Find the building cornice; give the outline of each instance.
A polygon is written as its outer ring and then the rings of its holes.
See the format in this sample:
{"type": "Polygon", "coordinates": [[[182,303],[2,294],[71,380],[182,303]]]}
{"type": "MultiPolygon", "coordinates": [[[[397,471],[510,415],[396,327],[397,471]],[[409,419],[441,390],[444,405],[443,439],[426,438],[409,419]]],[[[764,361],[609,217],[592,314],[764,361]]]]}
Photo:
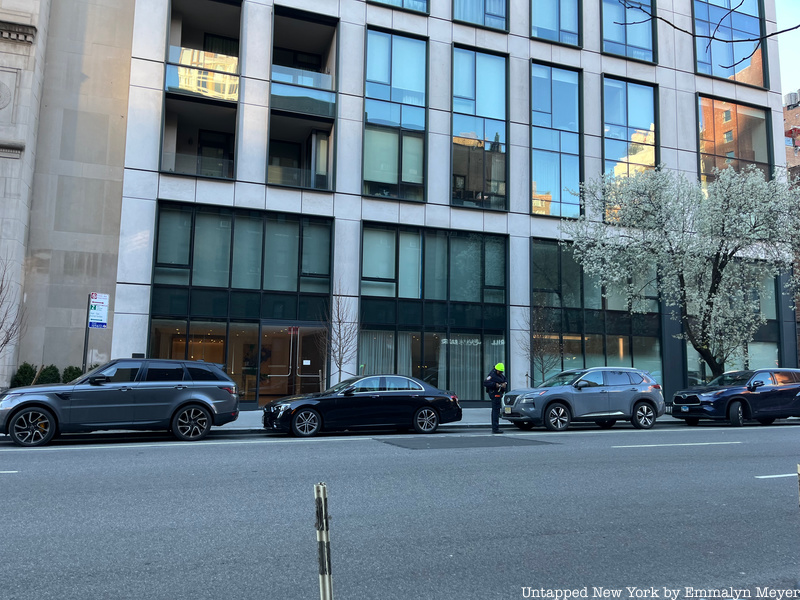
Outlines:
{"type": "Polygon", "coordinates": [[[32,44],[34,43],[37,30],[35,26],[21,24],[0,20],[0,39],[9,41],[13,41],[32,44]]]}

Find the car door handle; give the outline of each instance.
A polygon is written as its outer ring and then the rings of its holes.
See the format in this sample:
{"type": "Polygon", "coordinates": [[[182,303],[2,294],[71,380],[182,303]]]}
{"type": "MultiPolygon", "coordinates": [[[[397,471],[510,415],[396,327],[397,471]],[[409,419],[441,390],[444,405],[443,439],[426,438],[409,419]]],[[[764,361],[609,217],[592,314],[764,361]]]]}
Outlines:
{"type": "Polygon", "coordinates": [[[119,391],[125,392],[129,390],[131,388],[126,387],[122,387],[118,389],[120,390],[119,391]]]}
{"type": "Polygon", "coordinates": [[[371,398],[375,399],[380,398],[380,395],[370,395],[370,399],[371,398]]]}
{"type": "Polygon", "coordinates": [[[186,386],[178,385],[173,387],[175,388],[173,389],[182,390],[186,388],[186,386]]]}

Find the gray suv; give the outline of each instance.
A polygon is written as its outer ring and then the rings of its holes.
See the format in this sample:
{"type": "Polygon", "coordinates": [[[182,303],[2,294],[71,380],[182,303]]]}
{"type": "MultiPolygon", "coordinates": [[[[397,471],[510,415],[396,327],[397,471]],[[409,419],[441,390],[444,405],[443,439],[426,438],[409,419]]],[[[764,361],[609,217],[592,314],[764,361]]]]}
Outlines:
{"type": "Polygon", "coordinates": [[[656,418],[665,414],[665,404],[661,387],[647,372],[636,369],[616,367],[599,367],[564,371],[548,379],[537,387],[513,390],[505,394],[501,416],[521,429],[526,430],[542,424],[550,431],[562,431],[567,429],[572,421],[594,422],[603,428],[610,428],[619,420],[629,420],[637,429],[648,429],[654,426],[656,418]]]}
{"type": "Polygon", "coordinates": [[[43,446],[57,434],[103,430],[170,430],[179,440],[192,441],[203,439],[213,425],[222,425],[237,419],[239,412],[237,386],[218,365],[203,362],[153,359],[116,359],[67,384],[53,385],[38,385],[8,389],[0,394],[0,432],[9,435],[16,444],[26,447],[43,446]]]}

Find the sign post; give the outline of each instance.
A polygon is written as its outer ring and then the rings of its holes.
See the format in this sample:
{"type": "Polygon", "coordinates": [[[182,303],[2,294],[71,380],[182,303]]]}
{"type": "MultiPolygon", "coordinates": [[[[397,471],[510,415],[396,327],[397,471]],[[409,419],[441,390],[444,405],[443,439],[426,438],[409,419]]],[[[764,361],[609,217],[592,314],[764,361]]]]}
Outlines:
{"type": "Polygon", "coordinates": [[[82,373],[86,372],[87,355],[89,336],[89,332],[91,328],[107,328],[108,320],[109,295],[92,291],[88,296],[87,315],[84,344],[82,366],[82,373]]]}

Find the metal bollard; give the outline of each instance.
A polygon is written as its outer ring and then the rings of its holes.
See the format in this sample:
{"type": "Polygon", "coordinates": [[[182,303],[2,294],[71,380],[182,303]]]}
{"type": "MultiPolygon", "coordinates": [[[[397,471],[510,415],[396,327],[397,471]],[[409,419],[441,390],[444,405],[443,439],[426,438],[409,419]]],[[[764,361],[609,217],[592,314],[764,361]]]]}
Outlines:
{"type": "Polygon", "coordinates": [[[332,585],[330,551],[329,521],[326,484],[322,482],[314,486],[315,494],[315,526],[317,533],[319,568],[320,596],[320,600],[333,600],[332,585]]]}

